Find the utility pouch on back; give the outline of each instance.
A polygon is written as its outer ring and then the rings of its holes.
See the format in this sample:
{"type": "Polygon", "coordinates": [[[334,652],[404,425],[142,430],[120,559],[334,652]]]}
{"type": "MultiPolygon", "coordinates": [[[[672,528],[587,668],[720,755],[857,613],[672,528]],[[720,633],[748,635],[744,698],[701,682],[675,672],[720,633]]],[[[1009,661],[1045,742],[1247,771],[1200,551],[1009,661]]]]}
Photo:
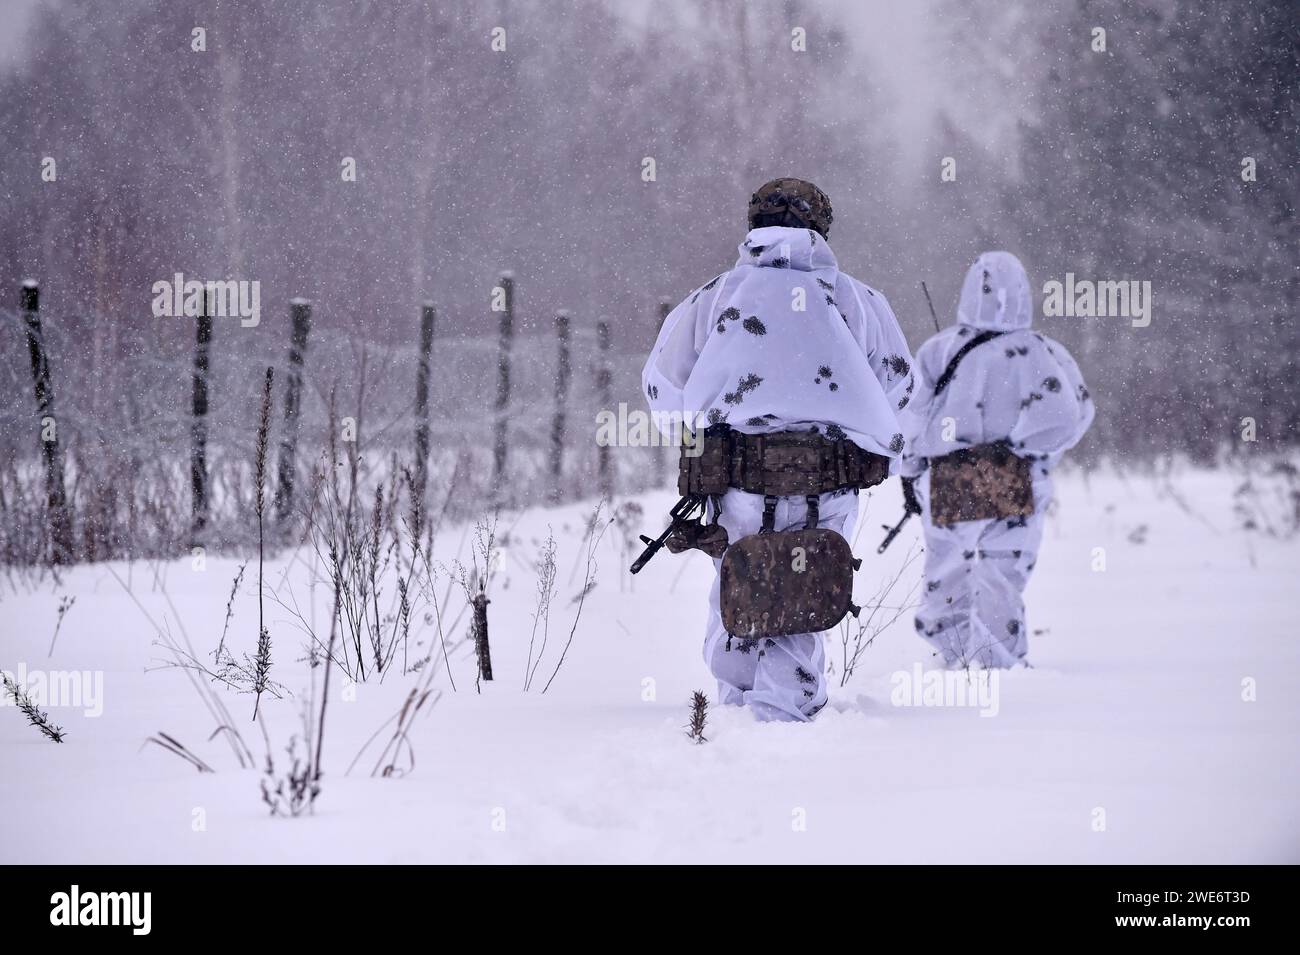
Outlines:
{"type": "Polygon", "coordinates": [[[931,460],[930,495],[929,505],[932,523],[941,526],[949,526],[961,521],[996,519],[1034,514],[1031,463],[1015,455],[1005,443],[993,443],[971,447],[931,460]]]}
{"type": "Polygon", "coordinates": [[[860,608],[851,603],[853,574],[861,562],[853,557],[849,542],[833,529],[816,527],[817,514],[814,497],[810,503],[809,528],[779,532],[771,531],[771,513],[776,498],[769,496],[762,532],[744,537],[726,549],[720,572],[720,600],[723,623],[727,634],[742,640],[821,632],[835,626],[850,612],[856,614],[860,608]]]}

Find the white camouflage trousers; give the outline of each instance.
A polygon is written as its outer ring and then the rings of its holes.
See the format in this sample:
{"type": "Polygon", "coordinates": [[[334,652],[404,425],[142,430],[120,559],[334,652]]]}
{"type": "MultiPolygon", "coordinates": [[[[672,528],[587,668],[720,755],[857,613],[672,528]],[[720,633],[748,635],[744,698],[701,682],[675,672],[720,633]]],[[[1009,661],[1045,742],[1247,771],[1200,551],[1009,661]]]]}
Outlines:
{"type": "Polygon", "coordinates": [[[1024,517],[959,522],[946,528],[931,523],[928,504],[929,471],[917,481],[916,490],[922,506],[926,553],[921,603],[915,618],[916,631],[933,646],[944,665],[1010,668],[1023,661],[1029,647],[1022,592],[1036,563],[1046,509],[1053,495],[1050,477],[1037,477],[1034,481],[1034,514],[1024,517]]]}
{"type": "MultiPolygon", "coordinates": [[[[826,703],[825,651],[821,634],[803,634],[754,640],[727,637],[720,614],[720,569],[722,560],[714,560],[716,573],[710,594],[710,609],[703,656],[717,682],[721,703],[748,706],[760,720],[809,721],[826,703]]],[[[723,496],[720,522],[726,529],[731,543],[759,531],[762,523],[763,496],[732,489],[723,496]]],[[[819,498],[818,526],[832,529],[851,540],[856,521],[859,501],[853,491],[824,495],[819,498]]],[[[774,530],[781,531],[803,528],[808,510],[802,497],[781,498],[776,507],[774,530]]]]}

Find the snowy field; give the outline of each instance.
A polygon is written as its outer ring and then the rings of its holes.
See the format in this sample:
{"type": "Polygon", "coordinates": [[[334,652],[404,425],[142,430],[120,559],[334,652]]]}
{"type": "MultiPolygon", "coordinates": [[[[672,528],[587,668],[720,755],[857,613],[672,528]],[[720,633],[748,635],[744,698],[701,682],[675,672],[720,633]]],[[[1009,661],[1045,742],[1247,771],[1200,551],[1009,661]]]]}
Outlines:
{"type": "MultiPolygon", "coordinates": [[[[1300,542],[1279,543],[1233,529],[1231,475],[1190,472],[1173,481],[1179,500],[1148,479],[1062,475],[1036,573],[1027,592],[1033,668],[1003,675],[982,705],[899,706],[899,680],[929,656],[906,614],[866,651],[858,672],[840,688],[840,638],[830,635],[832,702],[812,725],[758,725],[745,712],[711,707],[703,745],[692,745],[683,732],[691,690],[716,691],[699,656],[710,567],[706,557],[660,555],[633,583],[614,528],[599,543],[597,577],[564,663],[546,695],[540,692],[567,637],[582,571],[584,505],[503,517],[512,541],[491,592],[491,645],[496,680],[478,693],[462,615],[450,639],[452,690],[441,670],[433,683],[442,696],[421,712],[410,733],[416,766],[400,777],[370,778],[387,733],[344,775],[357,752],[398,708],[418,676],[392,672],[383,684],[333,685],[325,739],[323,790],[312,816],[273,819],[260,799],[260,770],[241,769],[182,670],[165,668],[148,615],[175,633],[182,624],[201,656],[217,645],[238,560],[214,559],[199,573],[188,562],[78,567],[56,587],[6,589],[0,604],[0,668],[63,672],[102,672],[102,699],[47,709],[68,734],[62,746],[43,740],[11,706],[0,710],[0,860],[5,863],[448,862],[1015,862],[1150,863],[1300,862],[1299,766],[1300,658],[1294,606],[1300,542]],[[559,545],[559,588],[544,662],[531,692],[522,692],[536,581],[528,562],[551,525],[559,545]],[[216,769],[204,774],[145,739],[162,730],[216,769]],[[48,657],[60,596],[76,596],[48,657]]],[[[299,726],[308,670],[291,614],[268,603],[276,677],[296,697],[262,702],[276,757],[299,726]]],[[[866,502],[856,552],[866,558],[858,587],[866,592],[919,542],[914,520],[884,559],[874,557],[881,526],[901,513],[895,481],[866,502]]],[[[257,633],[253,564],[235,602],[228,641],[251,654],[257,633]]],[[[265,751],[248,696],[219,690],[260,763],[265,751]]],[[[270,563],[266,578],[292,574],[299,601],[310,600],[308,553],[270,563]]],[[[439,535],[439,559],[468,558],[469,536],[456,527],[439,535]]],[[[644,498],[645,530],[659,529],[667,493],[644,498]]],[[[318,621],[328,617],[327,590],[316,589],[318,621]]]]}

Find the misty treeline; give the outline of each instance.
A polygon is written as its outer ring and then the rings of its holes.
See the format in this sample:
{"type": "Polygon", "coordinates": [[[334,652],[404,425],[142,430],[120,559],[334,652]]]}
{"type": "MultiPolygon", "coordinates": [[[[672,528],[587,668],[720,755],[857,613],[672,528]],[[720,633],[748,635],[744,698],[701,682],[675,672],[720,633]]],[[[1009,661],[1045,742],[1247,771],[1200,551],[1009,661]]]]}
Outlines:
{"type": "MultiPolygon", "coordinates": [[[[363,482],[411,464],[421,302],[438,309],[431,362],[430,508],[463,515],[554,498],[549,470],[558,362],[555,313],[570,310],[572,363],[561,500],[598,493],[595,412],[621,401],[640,409],[638,375],[661,311],[733,263],[750,191],[773,175],[803,175],[826,189],[837,210],[831,240],[843,268],[887,293],[915,349],[933,329],[918,283],[927,279],[943,324],[951,320],[963,271],[980,250],[1002,246],[1022,256],[1036,285],[1066,276],[1152,282],[1152,324],[1134,329],[1126,318],[1038,318],[1038,325],[1076,353],[1099,405],[1098,423],[1074,460],[1138,466],[1178,453],[1202,462],[1293,446],[1300,391],[1289,384],[1297,355],[1295,239],[1296,28],[1291,3],[932,0],[913,63],[882,62],[871,32],[891,30],[886,4],[713,0],[644,3],[366,2],[136,0],[108,5],[67,1],[45,5],[32,16],[21,54],[0,79],[0,395],[0,505],[6,507],[6,556],[21,557],[13,514],[42,507],[40,427],[18,301],[19,281],[37,279],[69,495],[85,557],[172,552],[187,545],[194,318],[153,316],[153,284],[174,277],[259,282],[260,323],[217,317],[210,347],[208,466],[212,474],[212,543],[248,542],[254,433],[265,367],[286,367],[293,296],[312,301],[296,461],[307,487],[340,419],[353,417],[363,482]],[[499,325],[490,300],[502,270],[515,275],[507,480],[492,488],[499,325]],[[911,117],[910,86],[932,91],[930,115],[911,117]],[[1245,417],[1256,421],[1258,444],[1239,441],[1245,417]],[[940,181],[943,157],[956,159],[956,182],[940,181]],[[1243,158],[1253,158],[1256,181],[1242,181],[1243,158]],[[1096,27],[1106,30],[1106,52],[1093,51],[1096,27]],[[609,325],[607,361],[596,324],[609,325]]],[[[611,457],[620,492],[669,482],[661,451],[619,447],[611,457]]]]}

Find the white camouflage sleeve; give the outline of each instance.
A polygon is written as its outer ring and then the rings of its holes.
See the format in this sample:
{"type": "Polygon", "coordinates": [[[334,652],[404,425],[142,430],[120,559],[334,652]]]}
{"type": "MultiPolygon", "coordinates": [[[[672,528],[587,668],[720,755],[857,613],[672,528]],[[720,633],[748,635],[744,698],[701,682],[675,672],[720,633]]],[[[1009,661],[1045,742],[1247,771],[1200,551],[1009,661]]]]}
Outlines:
{"type": "Polygon", "coordinates": [[[1095,408],[1077,365],[1064,346],[1043,337],[1042,342],[1047,362],[1023,365],[1022,375],[1029,374],[1032,380],[1022,381],[1021,412],[1010,437],[1015,449],[1046,457],[1052,464],[1083,437],[1094,418],[1095,408]]]}
{"type": "Polygon", "coordinates": [[[854,281],[854,287],[867,319],[865,350],[870,365],[893,408],[900,413],[910,402],[915,390],[915,380],[913,372],[913,359],[906,339],[887,299],[882,294],[854,281]]]}
{"type": "Polygon", "coordinates": [[[648,404],[657,422],[681,416],[684,411],[684,390],[699,357],[698,322],[699,308],[711,298],[707,294],[724,276],[720,276],[695,291],[674,308],[665,319],[642,372],[642,389],[648,404]]]}
{"type": "Polygon", "coordinates": [[[927,360],[931,359],[934,349],[927,349],[928,342],[916,354],[913,369],[915,388],[905,409],[900,414],[900,423],[905,440],[904,451],[900,458],[899,475],[906,478],[918,478],[928,467],[928,459],[914,450],[928,422],[930,403],[934,399],[935,376],[927,371],[927,360]]]}

